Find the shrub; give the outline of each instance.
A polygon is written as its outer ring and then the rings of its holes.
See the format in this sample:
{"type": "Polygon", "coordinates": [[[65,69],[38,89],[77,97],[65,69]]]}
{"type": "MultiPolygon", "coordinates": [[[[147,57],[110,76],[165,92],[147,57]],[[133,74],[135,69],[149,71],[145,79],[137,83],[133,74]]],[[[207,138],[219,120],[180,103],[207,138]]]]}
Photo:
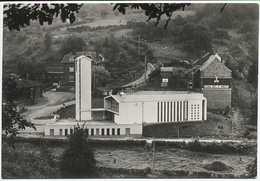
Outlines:
{"type": "Polygon", "coordinates": [[[87,139],[87,132],[83,125],[81,128],[78,124],[78,126],[74,128],[74,132],[73,134],[69,136],[69,145],[68,147],[63,154],[60,163],[60,167],[61,175],[66,178],[78,178],[95,177],[97,173],[96,170],[96,160],[95,160],[93,151],[90,148],[87,139]]]}

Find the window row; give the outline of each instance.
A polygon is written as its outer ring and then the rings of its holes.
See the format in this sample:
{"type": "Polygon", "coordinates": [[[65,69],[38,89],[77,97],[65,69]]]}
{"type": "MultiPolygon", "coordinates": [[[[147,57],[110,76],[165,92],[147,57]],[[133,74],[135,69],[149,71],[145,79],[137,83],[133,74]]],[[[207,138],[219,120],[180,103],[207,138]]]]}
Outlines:
{"type": "MultiPolygon", "coordinates": [[[[120,135],[120,128],[89,128],[91,129],[86,129],[88,135],[94,136],[94,135],[98,136],[99,135],[120,135]]],[[[69,128],[71,129],[59,129],[59,136],[67,136],[73,134],[74,130],[75,129],[69,128]]],[[[50,136],[54,136],[55,135],[54,133],[54,129],[50,129],[50,136]]],[[[126,131],[130,133],[130,128],[126,128],[126,131]]]]}
{"type": "Polygon", "coordinates": [[[157,122],[169,122],[184,121],[188,120],[188,101],[167,101],[165,102],[157,102],[157,122]]]}

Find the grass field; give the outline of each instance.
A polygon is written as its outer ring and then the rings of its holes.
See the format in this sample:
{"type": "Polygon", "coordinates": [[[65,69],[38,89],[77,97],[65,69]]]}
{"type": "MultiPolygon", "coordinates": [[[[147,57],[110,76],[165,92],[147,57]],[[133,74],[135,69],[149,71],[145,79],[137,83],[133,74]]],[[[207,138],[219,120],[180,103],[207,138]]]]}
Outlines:
{"type": "MultiPolygon", "coordinates": [[[[247,167],[254,162],[256,152],[246,153],[231,153],[220,154],[190,151],[185,149],[181,149],[171,146],[157,146],[156,149],[154,160],[152,151],[142,146],[124,145],[117,146],[115,145],[100,145],[93,147],[99,170],[99,177],[106,178],[111,178],[125,177],[129,178],[134,177],[144,177],[148,178],[157,177],[181,178],[202,177],[222,177],[226,178],[237,177],[248,177],[248,172],[247,167]],[[216,163],[215,162],[219,163],[226,168],[219,171],[213,168],[216,163]]],[[[66,147],[66,145],[52,145],[36,144],[21,142],[15,144],[15,149],[4,142],[2,148],[2,178],[60,178],[59,166],[58,166],[61,155],[66,147]]]]}

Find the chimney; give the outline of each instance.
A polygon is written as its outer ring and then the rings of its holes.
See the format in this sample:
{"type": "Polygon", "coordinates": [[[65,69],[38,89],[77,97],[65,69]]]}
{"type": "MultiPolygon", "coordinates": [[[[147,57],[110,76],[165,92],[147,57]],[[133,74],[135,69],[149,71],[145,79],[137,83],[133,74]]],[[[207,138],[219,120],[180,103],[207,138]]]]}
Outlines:
{"type": "Polygon", "coordinates": [[[91,112],[91,65],[92,59],[83,55],[78,57],[77,56],[75,63],[75,72],[76,80],[75,84],[76,88],[75,87],[76,93],[76,121],[87,121],[92,119],[91,112]]]}

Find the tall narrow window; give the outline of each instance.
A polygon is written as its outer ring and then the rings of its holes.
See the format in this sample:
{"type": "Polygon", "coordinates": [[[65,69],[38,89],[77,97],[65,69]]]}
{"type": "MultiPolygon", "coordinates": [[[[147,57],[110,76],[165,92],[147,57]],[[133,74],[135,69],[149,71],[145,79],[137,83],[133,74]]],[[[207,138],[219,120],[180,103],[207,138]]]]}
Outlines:
{"type": "Polygon", "coordinates": [[[161,112],[160,110],[161,114],[161,123],[163,120],[163,116],[162,118],[163,114],[163,102],[161,102],[161,108],[160,106],[161,112]]]}
{"type": "Polygon", "coordinates": [[[91,132],[91,136],[95,135],[94,134],[94,129],[92,127],[91,132]]]}
{"type": "Polygon", "coordinates": [[[68,129],[65,129],[65,136],[69,135],[68,134],[68,129]]]}
{"type": "Polygon", "coordinates": [[[164,114],[164,118],[163,122],[167,121],[166,120],[166,102],[164,102],[164,107],[163,105],[164,109],[163,107],[164,114]]]}
{"type": "Polygon", "coordinates": [[[179,101],[177,101],[177,121],[179,121],[179,101]]]}
{"type": "Polygon", "coordinates": [[[112,135],[115,135],[115,130],[116,129],[112,128],[112,135]]]}
{"type": "Polygon", "coordinates": [[[173,108],[174,112],[174,123],[176,120],[176,110],[175,112],[176,108],[176,104],[174,100],[174,110],[173,108]]]}
{"type": "Polygon", "coordinates": [[[159,111],[159,102],[157,102],[157,122],[159,122],[159,116],[160,118],[159,111]]]}
{"type": "Polygon", "coordinates": [[[103,127],[101,130],[101,135],[105,135],[105,131],[103,127]]]}
{"type": "Polygon", "coordinates": [[[180,108],[180,121],[182,121],[182,101],[180,101],[179,110],[180,108]]]}
{"type": "Polygon", "coordinates": [[[120,135],[120,128],[118,128],[117,131],[117,135],[120,135]]]}
{"type": "Polygon", "coordinates": [[[172,102],[170,102],[170,122],[172,122],[172,102]]]}
{"type": "Polygon", "coordinates": [[[110,135],[110,130],[111,129],[107,128],[107,135],[110,135]]]}
{"type": "Polygon", "coordinates": [[[188,101],[186,101],[186,120],[188,120],[188,101]]]}
{"type": "Polygon", "coordinates": [[[169,122],[169,102],[167,102],[167,122],[169,122]]]}
{"type": "Polygon", "coordinates": [[[186,105],[185,107],[186,102],[184,100],[183,102],[183,120],[186,120],[185,114],[186,110],[185,111],[186,105]]]}
{"type": "Polygon", "coordinates": [[[63,130],[61,128],[59,131],[59,135],[62,136],[62,134],[63,130]]]}

